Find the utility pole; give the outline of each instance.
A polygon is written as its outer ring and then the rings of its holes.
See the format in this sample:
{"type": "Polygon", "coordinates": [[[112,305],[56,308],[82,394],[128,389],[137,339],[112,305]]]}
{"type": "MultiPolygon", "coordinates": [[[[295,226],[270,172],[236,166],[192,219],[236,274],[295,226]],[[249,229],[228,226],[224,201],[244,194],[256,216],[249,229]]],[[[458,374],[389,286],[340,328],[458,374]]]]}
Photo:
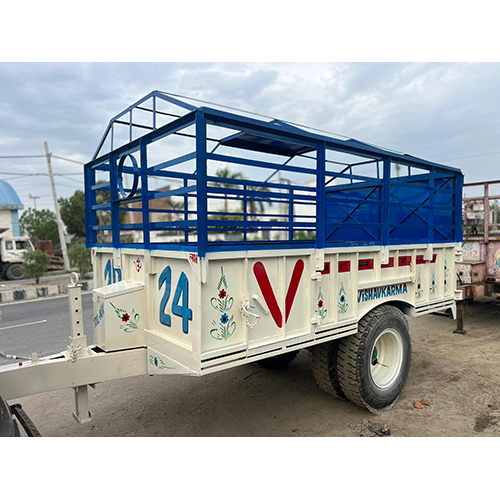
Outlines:
{"type": "Polygon", "coordinates": [[[36,199],[40,198],[40,196],[34,196],[30,194],[29,193],[29,198],[34,200],[34,204],[35,218],[36,216],[36,199]]]}
{"type": "Polygon", "coordinates": [[[53,197],[56,216],[59,233],[64,264],[65,270],[69,271],[70,267],[67,252],[65,237],[62,220],[61,220],[59,207],[54,179],[52,171],[51,162],[51,154],[49,151],[47,142],[44,142],[46,156],[53,197]]]}

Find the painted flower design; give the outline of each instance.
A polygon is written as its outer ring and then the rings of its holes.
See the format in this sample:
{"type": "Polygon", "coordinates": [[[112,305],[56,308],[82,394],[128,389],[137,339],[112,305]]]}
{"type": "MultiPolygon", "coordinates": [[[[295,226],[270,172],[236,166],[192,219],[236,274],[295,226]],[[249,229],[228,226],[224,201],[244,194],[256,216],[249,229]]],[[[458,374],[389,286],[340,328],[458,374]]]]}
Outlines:
{"type": "Polygon", "coordinates": [[[210,336],[216,340],[223,340],[225,341],[233,335],[236,329],[236,323],[234,320],[234,314],[230,314],[234,304],[234,298],[229,296],[227,289],[228,289],[228,283],[222,265],[221,267],[221,277],[218,283],[216,295],[210,300],[212,307],[220,314],[218,322],[216,319],[212,320],[212,324],[213,328],[210,331],[210,336]]]}
{"type": "Polygon", "coordinates": [[[445,260],[444,267],[444,293],[448,293],[450,284],[449,277],[449,269],[447,264],[447,260],[445,260]]]}
{"type": "Polygon", "coordinates": [[[347,301],[346,292],[343,286],[342,282],[341,285],[339,292],[338,311],[341,314],[345,314],[348,310],[349,305],[347,301]]]}
{"type": "Polygon", "coordinates": [[[156,356],[150,355],[149,358],[149,362],[154,366],[161,370],[164,369],[175,369],[175,367],[171,367],[166,365],[164,361],[160,358],[156,356]]]}
{"type": "Polygon", "coordinates": [[[433,273],[431,281],[430,294],[433,295],[435,294],[436,290],[436,281],[434,273],[433,273]]]}
{"type": "Polygon", "coordinates": [[[139,328],[138,323],[140,319],[140,316],[133,308],[130,314],[125,309],[117,308],[114,304],[110,302],[111,305],[114,309],[117,316],[121,321],[120,329],[124,330],[125,332],[129,333],[139,328]]]}
{"type": "Polygon", "coordinates": [[[418,272],[417,281],[417,285],[415,293],[417,299],[420,299],[423,295],[424,292],[423,289],[422,285],[420,272],[418,272]]]}
{"type": "Polygon", "coordinates": [[[318,309],[316,309],[315,314],[316,312],[316,316],[320,317],[322,321],[326,317],[328,310],[324,308],[324,298],[323,296],[321,287],[319,287],[319,292],[317,300],[318,300],[318,309]]]}

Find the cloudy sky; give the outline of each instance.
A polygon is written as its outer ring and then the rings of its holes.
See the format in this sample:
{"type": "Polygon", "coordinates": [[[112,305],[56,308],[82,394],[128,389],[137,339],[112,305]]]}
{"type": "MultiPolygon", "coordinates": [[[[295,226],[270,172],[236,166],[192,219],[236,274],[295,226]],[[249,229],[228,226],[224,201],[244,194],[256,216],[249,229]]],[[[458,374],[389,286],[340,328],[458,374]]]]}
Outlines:
{"type": "MultiPolygon", "coordinates": [[[[155,89],[206,100],[314,127],[427,159],[462,168],[468,182],[500,178],[500,63],[0,63],[0,156],[44,155],[44,140],[54,155],[82,162],[89,161],[110,119],[141,97],[155,89]]],[[[0,179],[7,180],[14,186],[26,207],[34,207],[29,195],[39,196],[36,207],[54,209],[48,176],[28,176],[24,174],[48,172],[45,158],[13,159],[1,158],[0,163],[0,179]]],[[[76,189],[83,189],[83,175],[68,175],[82,173],[82,165],[53,158],[53,171],[66,176],[56,176],[57,196],[69,197],[76,189]]]]}

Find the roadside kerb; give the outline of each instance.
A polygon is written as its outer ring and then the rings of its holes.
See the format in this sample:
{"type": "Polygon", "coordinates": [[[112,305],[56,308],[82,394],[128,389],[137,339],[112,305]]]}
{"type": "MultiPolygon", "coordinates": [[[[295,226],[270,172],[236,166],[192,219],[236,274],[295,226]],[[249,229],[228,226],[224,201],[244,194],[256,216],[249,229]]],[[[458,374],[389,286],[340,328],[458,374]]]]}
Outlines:
{"type": "MultiPolygon", "coordinates": [[[[0,291],[0,303],[7,303],[15,301],[34,299],[46,297],[50,297],[67,294],[67,289],[68,284],[46,285],[28,285],[24,288],[11,290],[0,291]]],[[[82,291],[92,290],[93,286],[93,280],[81,281],[82,291]]]]}

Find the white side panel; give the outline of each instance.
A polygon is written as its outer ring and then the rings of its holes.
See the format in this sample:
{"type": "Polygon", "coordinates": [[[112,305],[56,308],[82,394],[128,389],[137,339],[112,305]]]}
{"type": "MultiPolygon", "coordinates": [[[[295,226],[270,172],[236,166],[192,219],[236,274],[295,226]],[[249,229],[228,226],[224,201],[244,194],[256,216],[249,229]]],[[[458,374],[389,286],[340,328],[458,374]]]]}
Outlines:
{"type": "MultiPolygon", "coordinates": [[[[325,267],[321,273],[315,270],[316,254],[314,249],[303,250],[232,252],[211,254],[203,261],[194,254],[170,251],[118,250],[98,249],[94,252],[95,287],[127,281],[144,284],[141,319],[148,349],[148,373],[200,373],[247,362],[354,333],[359,319],[376,306],[389,302],[405,303],[406,311],[414,316],[454,307],[454,246],[405,246],[388,248],[382,265],[382,248],[331,248],[324,251],[325,267]]],[[[114,311],[103,310],[100,303],[95,315],[96,337],[104,346],[114,335],[103,330],[102,316],[110,317],[114,311]]],[[[130,295],[121,306],[114,305],[120,309],[135,308],[134,296],[130,295]]]]}

